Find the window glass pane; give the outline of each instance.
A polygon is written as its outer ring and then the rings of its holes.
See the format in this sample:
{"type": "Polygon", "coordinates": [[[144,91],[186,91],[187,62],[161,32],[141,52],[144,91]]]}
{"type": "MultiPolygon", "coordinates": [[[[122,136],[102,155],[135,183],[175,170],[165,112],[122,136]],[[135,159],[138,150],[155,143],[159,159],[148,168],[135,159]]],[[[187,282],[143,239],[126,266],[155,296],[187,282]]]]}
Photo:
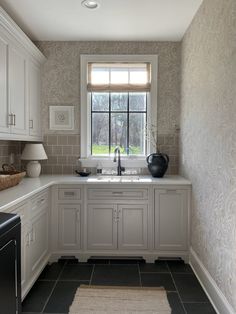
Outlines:
{"type": "Polygon", "coordinates": [[[92,113],[92,155],[102,155],[109,154],[109,113],[92,113]]]}
{"type": "Polygon", "coordinates": [[[130,70],[130,84],[144,84],[148,83],[147,76],[148,78],[146,69],[135,69],[135,68],[130,70]]]}
{"type": "Polygon", "coordinates": [[[103,84],[109,84],[109,69],[103,68],[93,68],[91,74],[91,83],[94,84],[100,85],[103,84]]]}
{"type": "Polygon", "coordinates": [[[120,146],[122,155],[123,154],[126,154],[127,146],[127,114],[125,113],[112,113],[111,116],[111,152],[112,154],[116,146],[120,146]]]}
{"type": "Polygon", "coordinates": [[[129,96],[129,110],[132,111],[146,111],[146,93],[130,93],[129,96]]]}
{"type": "Polygon", "coordinates": [[[128,84],[129,77],[128,73],[128,69],[126,68],[111,68],[111,84],[128,84]]]}
{"type": "Polygon", "coordinates": [[[92,111],[108,111],[109,109],[109,93],[92,93],[92,111]]]}
{"type": "Polygon", "coordinates": [[[146,113],[130,113],[129,118],[129,155],[145,155],[146,131],[146,113]]]}
{"type": "Polygon", "coordinates": [[[111,110],[114,111],[127,111],[128,99],[128,93],[111,93],[111,110]]]}

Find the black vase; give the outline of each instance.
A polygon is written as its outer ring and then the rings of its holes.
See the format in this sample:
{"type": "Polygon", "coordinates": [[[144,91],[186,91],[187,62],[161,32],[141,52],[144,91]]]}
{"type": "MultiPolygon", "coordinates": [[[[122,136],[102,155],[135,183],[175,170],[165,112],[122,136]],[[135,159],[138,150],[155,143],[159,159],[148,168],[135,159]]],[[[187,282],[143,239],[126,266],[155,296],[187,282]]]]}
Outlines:
{"type": "Polygon", "coordinates": [[[169,158],[167,154],[159,153],[152,153],[154,154],[150,154],[147,158],[148,168],[152,176],[155,177],[159,178],[163,177],[166,172],[168,168],[169,160],[169,158]]]}

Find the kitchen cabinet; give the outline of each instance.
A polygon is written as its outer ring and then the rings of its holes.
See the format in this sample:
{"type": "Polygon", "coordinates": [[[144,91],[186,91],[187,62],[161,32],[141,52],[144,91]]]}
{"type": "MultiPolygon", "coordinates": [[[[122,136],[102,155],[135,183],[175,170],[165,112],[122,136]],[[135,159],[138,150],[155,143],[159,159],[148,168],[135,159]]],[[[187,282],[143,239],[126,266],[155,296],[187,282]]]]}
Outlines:
{"type": "Polygon", "coordinates": [[[22,134],[27,135],[29,131],[28,122],[28,105],[26,97],[26,57],[23,51],[22,51],[17,47],[10,45],[9,48],[9,64],[8,62],[9,70],[9,100],[8,98],[9,104],[9,123],[11,127],[11,133],[18,135],[22,134]]]}
{"type": "Polygon", "coordinates": [[[88,209],[87,216],[88,214],[87,227],[88,249],[95,249],[113,250],[117,249],[117,224],[118,220],[117,215],[117,206],[113,204],[89,204],[88,209]]]}
{"type": "Polygon", "coordinates": [[[140,204],[135,204],[118,205],[118,248],[124,250],[141,250],[139,249],[145,250],[147,249],[148,241],[147,225],[148,221],[147,222],[148,214],[148,204],[140,204]]]}
{"type": "Polygon", "coordinates": [[[49,203],[50,205],[48,191],[46,190],[37,194],[32,198],[10,209],[9,212],[14,213],[19,215],[21,219],[21,278],[22,298],[24,298],[35,281],[49,260],[50,251],[49,253],[49,203]]]}
{"type": "Polygon", "coordinates": [[[8,86],[8,67],[7,69],[8,61],[8,45],[7,38],[1,34],[1,31],[0,33],[0,106],[1,110],[0,119],[0,132],[3,133],[9,133],[10,127],[8,123],[8,113],[9,115],[8,108],[8,90],[7,92],[8,86]]]}
{"type": "Polygon", "coordinates": [[[59,245],[61,249],[66,250],[76,250],[80,249],[80,231],[81,233],[80,226],[80,204],[61,204],[58,206],[59,214],[59,245]]]}
{"type": "Polygon", "coordinates": [[[155,218],[155,248],[159,251],[186,251],[188,248],[188,230],[189,226],[188,221],[188,191],[185,189],[180,189],[172,187],[174,188],[159,189],[155,189],[155,198],[154,202],[155,218]]]}
{"type": "Polygon", "coordinates": [[[29,135],[32,136],[37,137],[41,137],[41,118],[40,120],[41,112],[41,77],[40,66],[34,62],[30,60],[28,63],[28,73],[29,95],[29,135]]]}
{"type": "Polygon", "coordinates": [[[38,141],[42,139],[41,130],[41,106],[40,67],[45,60],[45,58],[39,50],[19,28],[0,6],[0,109],[1,113],[0,122],[0,139],[5,140],[23,140],[38,141]]]}

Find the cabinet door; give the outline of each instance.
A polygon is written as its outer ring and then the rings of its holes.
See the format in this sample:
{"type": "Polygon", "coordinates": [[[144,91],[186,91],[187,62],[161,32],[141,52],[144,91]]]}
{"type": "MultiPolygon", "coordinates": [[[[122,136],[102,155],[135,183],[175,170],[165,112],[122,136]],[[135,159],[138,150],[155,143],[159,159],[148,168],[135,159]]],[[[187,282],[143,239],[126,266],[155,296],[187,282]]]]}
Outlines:
{"type": "Polygon", "coordinates": [[[8,83],[7,85],[8,80],[7,67],[8,61],[7,63],[8,45],[6,41],[5,41],[3,37],[0,37],[0,113],[1,111],[0,118],[0,132],[5,133],[5,132],[9,134],[10,130],[8,123],[9,114],[8,109],[8,102],[7,98],[8,92],[7,93],[8,87],[8,83]]]}
{"type": "Polygon", "coordinates": [[[89,204],[88,207],[88,219],[87,224],[88,236],[87,234],[88,242],[88,249],[92,249],[97,250],[97,249],[112,250],[117,249],[117,214],[116,205],[110,204],[89,204]]]}
{"type": "Polygon", "coordinates": [[[68,250],[75,250],[80,249],[80,232],[81,234],[80,225],[80,205],[76,204],[62,204],[60,205],[59,206],[59,226],[58,230],[59,234],[59,244],[61,249],[68,250]]]}
{"type": "Polygon", "coordinates": [[[28,231],[29,231],[27,226],[23,226],[21,230],[21,282],[22,294],[22,298],[24,298],[25,294],[25,290],[27,283],[28,278],[28,274],[27,269],[28,269],[29,243],[29,235],[28,231]]]}
{"type": "Polygon", "coordinates": [[[30,261],[29,274],[30,278],[34,276],[37,271],[40,271],[43,266],[44,262],[49,250],[48,243],[49,242],[48,235],[48,209],[47,209],[40,211],[39,215],[33,218],[32,223],[31,230],[29,235],[30,247],[29,245],[30,255],[30,261]]]}
{"type": "Polygon", "coordinates": [[[30,61],[29,60],[28,69],[28,73],[29,95],[29,116],[30,114],[29,123],[29,127],[30,135],[33,136],[41,137],[41,88],[40,79],[41,81],[40,73],[40,69],[37,65],[30,61]]]}
{"type": "Polygon", "coordinates": [[[155,248],[161,251],[170,251],[187,250],[188,226],[188,195],[186,190],[162,189],[164,190],[155,190],[155,248]]]}
{"type": "Polygon", "coordinates": [[[119,249],[124,249],[131,250],[129,249],[137,250],[142,249],[147,249],[147,214],[148,216],[147,209],[147,205],[143,204],[130,204],[128,205],[118,205],[118,245],[119,249]]]}
{"type": "Polygon", "coordinates": [[[13,116],[12,125],[12,133],[17,134],[22,134],[27,135],[29,130],[28,125],[28,112],[26,96],[26,62],[24,54],[17,48],[11,46],[9,50],[9,98],[10,112],[13,116]]]}

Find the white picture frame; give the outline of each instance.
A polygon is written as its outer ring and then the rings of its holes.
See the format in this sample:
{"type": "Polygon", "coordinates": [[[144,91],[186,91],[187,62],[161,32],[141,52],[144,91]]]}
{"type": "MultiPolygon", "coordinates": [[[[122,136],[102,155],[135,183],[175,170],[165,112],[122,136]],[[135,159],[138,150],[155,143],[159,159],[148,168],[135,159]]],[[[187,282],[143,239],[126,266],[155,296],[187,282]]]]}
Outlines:
{"type": "Polygon", "coordinates": [[[60,106],[51,105],[49,108],[49,126],[50,130],[68,130],[66,131],[74,130],[74,106],[70,106],[58,105],[60,106]]]}

